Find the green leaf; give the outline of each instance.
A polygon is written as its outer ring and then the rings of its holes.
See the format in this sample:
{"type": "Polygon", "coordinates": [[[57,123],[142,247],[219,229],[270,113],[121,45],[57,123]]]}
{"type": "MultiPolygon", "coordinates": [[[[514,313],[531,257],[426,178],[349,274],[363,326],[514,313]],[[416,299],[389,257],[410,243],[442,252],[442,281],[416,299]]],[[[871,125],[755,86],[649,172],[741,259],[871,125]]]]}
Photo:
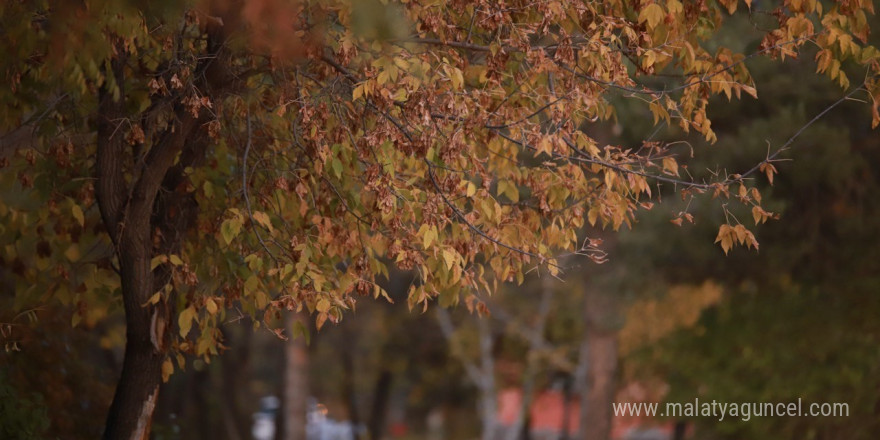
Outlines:
{"type": "Polygon", "coordinates": [[[341,178],[343,169],[343,166],[341,162],[338,158],[334,157],[331,162],[331,166],[335,176],[338,178],[341,178]]]}
{"type": "Polygon", "coordinates": [[[242,223],[240,219],[236,217],[224,221],[221,226],[221,234],[223,239],[227,245],[231,244],[233,240],[241,231],[242,223]]]}

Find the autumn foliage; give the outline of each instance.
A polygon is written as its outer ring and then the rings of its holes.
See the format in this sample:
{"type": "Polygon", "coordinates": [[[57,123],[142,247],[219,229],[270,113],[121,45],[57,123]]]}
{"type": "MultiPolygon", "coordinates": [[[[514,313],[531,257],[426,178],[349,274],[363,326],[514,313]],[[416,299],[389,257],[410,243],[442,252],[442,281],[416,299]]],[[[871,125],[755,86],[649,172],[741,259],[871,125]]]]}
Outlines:
{"type": "MultiPolygon", "coordinates": [[[[492,293],[502,282],[521,282],[530,270],[559,276],[567,256],[578,255],[602,262],[601,240],[581,234],[586,225],[614,230],[635,224],[639,210],[648,209],[670,188],[683,198],[714,197],[726,215],[716,240],[726,254],[735,245],[759,247],[749,227],[775,217],[762,206],[755,179],[773,180],[778,159],[795,144],[800,131],[743,170],[687,168],[691,156],[703,153],[693,144],[716,141],[708,105],[718,99],[756,99],[760,90],[748,71],[752,57],[815,57],[816,70],[841,86],[841,97],[865,99],[878,124],[880,52],[868,43],[867,15],[875,12],[869,0],[830,2],[787,0],[774,9],[757,11],[750,1],[414,1],[391,2],[250,0],[149,7],[138,2],[89,1],[73,6],[35,0],[5,3],[0,9],[2,72],[9,86],[0,91],[0,130],[3,134],[0,257],[13,274],[19,307],[55,301],[74,307],[73,324],[92,326],[123,298],[130,325],[140,325],[160,360],[163,378],[186,365],[186,355],[208,358],[223,349],[218,324],[245,314],[272,326],[282,310],[308,310],[320,326],[337,321],[363,297],[388,297],[376,282],[393,268],[417,274],[407,299],[411,308],[463,303],[473,311],[486,311],[474,292],[492,293]],[[608,121],[618,123],[616,107],[634,104],[658,127],[668,127],[680,140],[623,145],[598,139],[594,127],[608,121]],[[732,14],[754,14],[770,25],[759,49],[745,54],[712,40],[732,14]],[[753,222],[732,215],[729,203],[751,210],[753,222]],[[131,291],[125,274],[140,274],[143,289],[131,291]]],[[[670,220],[678,225],[695,219],[685,210],[670,220]]]]}

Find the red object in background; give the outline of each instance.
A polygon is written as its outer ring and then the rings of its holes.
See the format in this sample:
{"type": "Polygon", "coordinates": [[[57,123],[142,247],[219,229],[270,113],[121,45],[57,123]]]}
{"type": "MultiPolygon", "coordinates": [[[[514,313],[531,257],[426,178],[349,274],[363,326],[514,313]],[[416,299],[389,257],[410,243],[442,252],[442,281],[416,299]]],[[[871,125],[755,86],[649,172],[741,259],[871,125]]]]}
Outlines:
{"type": "MultiPolygon", "coordinates": [[[[535,396],[530,408],[531,424],[531,431],[547,431],[561,433],[563,428],[565,407],[563,393],[551,390],[542,392],[535,396]]],[[[654,428],[664,432],[671,439],[674,428],[674,423],[663,420],[657,420],[643,415],[641,416],[621,416],[613,417],[610,435],[612,439],[622,439],[635,430],[654,428]]],[[[500,425],[508,427],[514,424],[522,405],[522,390],[517,388],[508,388],[499,392],[497,397],[498,409],[496,419],[500,425]]],[[[579,430],[580,416],[580,402],[578,396],[572,396],[568,406],[569,414],[568,422],[569,434],[574,434],[579,430]]]]}
{"type": "Polygon", "coordinates": [[[390,425],[389,430],[389,434],[393,437],[401,437],[405,436],[408,432],[408,428],[406,424],[401,422],[395,422],[390,425]]]}
{"type": "MultiPolygon", "coordinates": [[[[565,422],[565,405],[563,393],[556,391],[544,391],[534,398],[530,408],[531,430],[543,430],[561,433],[565,422]]],[[[514,388],[508,388],[500,392],[498,396],[498,410],[497,419],[500,424],[507,426],[514,424],[522,404],[522,390],[514,388]]],[[[573,434],[579,429],[580,413],[580,403],[577,397],[573,395],[568,406],[568,433],[573,434]]]]}

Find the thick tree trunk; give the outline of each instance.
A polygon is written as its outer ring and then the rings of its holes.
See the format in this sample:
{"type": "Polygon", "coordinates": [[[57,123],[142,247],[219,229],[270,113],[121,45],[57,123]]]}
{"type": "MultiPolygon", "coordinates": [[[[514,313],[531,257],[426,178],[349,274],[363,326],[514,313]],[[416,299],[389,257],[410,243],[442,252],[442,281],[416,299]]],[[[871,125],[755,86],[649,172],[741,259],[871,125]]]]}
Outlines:
{"type": "Polygon", "coordinates": [[[153,413],[157,401],[161,376],[160,370],[162,357],[154,353],[148,337],[145,341],[137,335],[127,331],[127,338],[123,368],[106,423],[103,439],[130,439],[135,440],[148,438],[153,413]]]}
{"type": "MultiPolygon", "coordinates": [[[[125,139],[122,123],[138,118],[126,113],[125,72],[127,55],[125,42],[118,40],[114,42],[116,55],[106,73],[114,77],[119,92],[109,89],[106,81],[100,90],[97,120],[95,181],[96,199],[103,222],[115,248],[118,260],[126,322],[126,343],[123,370],[108,414],[103,439],[137,440],[148,438],[161,380],[161,365],[164,360],[172,313],[173,295],[154,305],[146,305],[150,297],[169,282],[172,273],[166,264],[151,271],[151,260],[154,255],[178,253],[197,210],[192,194],[178,190],[185,179],[185,167],[198,166],[203,160],[208,143],[205,134],[198,129],[211,117],[203,111],[201,116],[194,116],[178,102],[171,105],[170,111],[175,115],[173,125],[155,136],[153,144],[142,156],[125,139]]],[[[197,68],[197,86],[218,100],[232,83],[223,47],[226,31],[219,20],[206,25],[207,52],[197,68]]]]}
{"type": "MultiPolygon", "coordinates": [[[[101,88],[97,129],[96,194],[103,221],[116,248],[120,269],[122,294],[126,318],[126,345],[122,373],[108,414],[104,435],[104,439],[148,439],[152,416],[158,397],[162,356],[156,352],[150,336],[152,308],[141,307],[153,293],[153,278],[150,268],[150,214],[155,192],[138,192],[139,200],[130,200],[131,205],[139,203],[138,209],[146,211],[146,218],[132,219],[123,235],[122,230],[125,220],[124,208],[127,186],[123,175],[124,159],[127,149],[122,135],[113,136],[124,113],[124,98],[114,100],[110,90],[101,88]]],[[[125,51],[121,50],[121,55],[112,62],[111,71],[120,87],[119,94],[124,97],[124,79],[125,51]]]]}
{"type": "Polygon", "coordinates": [[[151,322],[154,314],[161,313],[156,307],[143,307],[153,293],[153,276],[150,269],[151,248],[149,218],[131,221],[125,233],[119,237],[118,250],[124,306],[126,317],[126,342],[123,369],[109,413],[104,435],[104,439],[148,439],[151,420],[158,397],[159,385],[161,381],[161,364],[165,355],[157,350],[155,338],[151,338],[151,322]]]}

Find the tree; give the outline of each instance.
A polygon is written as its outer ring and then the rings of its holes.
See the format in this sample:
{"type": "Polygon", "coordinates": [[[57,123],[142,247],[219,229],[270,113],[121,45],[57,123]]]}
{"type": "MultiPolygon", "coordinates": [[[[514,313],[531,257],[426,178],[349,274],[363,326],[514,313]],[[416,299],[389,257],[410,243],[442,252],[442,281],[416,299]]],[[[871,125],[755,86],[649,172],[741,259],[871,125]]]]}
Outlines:
{"type": "MultiPolygon", "coordinates": [[[[317,326],[340,320],[360,296],[388,297],[375,278],[388,275],[388,264],[417,274],[407,297],[411,307],[464,302],[473,312],[487,309],[472,292],[491,292],[503,281],[520,281],[534,267],[558,276],[562,254],[581,253],[599,259],[576,235],[586,222],[616,229],[632,223],[638,209],[649,207],[653,184],[677,184],[685,198],[707,193],[735,199],[769,218],[751,178],[761,171],[772,181],[777,157],[795,138],[743,171],[680,177],[682,144],[646,141],[636,146],[603,145],[586,133],[593,122],[615,118],[615,96],[640,103],[661,123],[716,140],[706,108],[711,96],[757,95],[745,61],[754,56],[795,57],[806,44],[818,46],[817,68],[846,89],[851,82],[839,63],[850,60],[863,67],[865,78],[845,95],[868,97],[878,124],[877,49],[866,43],[871,2],[856,0],[830,5],[814,1],[788,1],[770,13],[776,18],[757,52],[746,56],[712,42],[713,34],[740,5],[736,1],[546,2],[383,2],[247,0],[207,1],[176,6],[94,0],[73,5],[33,0],[4,4],[1,15],[3,71],[11,86],[0,92],[4,182],[19,195],[3,200],[4,267],[15,276],[19,305],[57,300],[76,306],[74,325],[93,309],[121,303],[127,321],[124,365],[104,430],[104,438],[146,438],[161,379],[185,365],[185,354],[208,358],[223,349],[217,325],[238,312],[272,324],[283,310],[314,312],[317,326]]],[[[753,234],[733,219],[721,225],[717,240],[726,252],[736,243],[757,247],[753,234]]]]}
{"type": "MultiPolygon", "coordinates": [[[[870,238],[878,232],[878,204],[871,195],[878,185],[878,176],[871,165],[878,159],[878,144],[854,102],[811,126],[797,148],[793,163],[782,165],[772,190],[763,188],[764,204],[782,216],[781,221],[768,223],[756,231],[764,246],[758,256],[735,252],[725,259],[711,257],[712,250],[679,234],[650,238],[640,232],[651,229],[652,220],[643,217],[647,227],[627,238],[629,252],[652,256],[650,265],[664,271],[673,283],[698,281],[700,277],[710,277],[723,284],[724,292],[718,304],[705,311],[692,329],[677,332],[633,352],[628,358],[639,374],[659,376],[669,385],[668,401],[684,401],[695,398],[723,401],[761,401],[846,402],[849,406],[849,417],[754,418],[748,423],[691,419],[699,434],[722,438],[770,438],[787,437],[869,438],[876,429],[877,354],[870,342],[879,336],[874,319],[879,308],[873,293],[877,287],[877,250],[870,238]],[[675,267],[662,267],[674,255],[675,267]]],[[[746,162],[749,152],[767,151],[763,140],[781,137],[780,127],[798,127],[811,118],[838,91],[817,76],[778,75],[778,67],[763,62],[752,66],[757,81],[768,84],[767,101],[732,105],[726,127],[717,127],[724,162],[746,162]]],[[[687,233],[707,236],[714,233],[705,223],[687,233]]],[[[802,71],[809,58],[785,66],[788,72],[802,71]]],[[[707,216],[716,208],[697,208],[707,216]]]]}

